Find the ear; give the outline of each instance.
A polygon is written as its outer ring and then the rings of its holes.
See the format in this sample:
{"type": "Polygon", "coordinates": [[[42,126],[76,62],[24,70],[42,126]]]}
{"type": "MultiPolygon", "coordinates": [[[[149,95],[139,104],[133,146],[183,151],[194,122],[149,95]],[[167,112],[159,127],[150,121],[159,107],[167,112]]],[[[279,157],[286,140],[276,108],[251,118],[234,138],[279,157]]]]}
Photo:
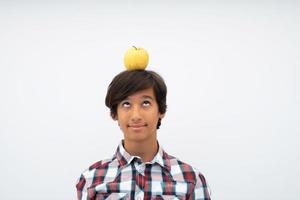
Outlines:
{"type": "Polygon", "coordinates": [[[112,117],[113,120],[118,122],[118,126],[120,127],[119,121],[118,120],[118,116],[117,115],[114,117],[112,117]]]}
{"type": "Polygon", "coordinates": [[[118,120],[118,116],[116,114],[115,116],[111,116],[114,121],[117,121],[118,120]]]}
{"type": "Polygon", "coordinates": [[[166,113],[163,114],[159,113],[159,118],[162,118],[160,119],[164,118],[165,114],[166,113]]]}

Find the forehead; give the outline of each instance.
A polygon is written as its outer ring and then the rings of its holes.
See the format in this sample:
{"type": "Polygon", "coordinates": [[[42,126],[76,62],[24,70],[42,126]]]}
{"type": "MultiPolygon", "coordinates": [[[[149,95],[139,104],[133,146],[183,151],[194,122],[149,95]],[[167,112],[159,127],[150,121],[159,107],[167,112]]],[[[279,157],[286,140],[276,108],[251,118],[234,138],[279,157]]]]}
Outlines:
{"type": "Polygon", "coordinates": [[[153,88],[152,87],[147,89],[141,90],[139,91],[134,93],[131,95],[130,95],[126,98],[125,99],[133,100],[136,99],[141,99],[148,98],[155,99],[155,96],[153,88]]]}

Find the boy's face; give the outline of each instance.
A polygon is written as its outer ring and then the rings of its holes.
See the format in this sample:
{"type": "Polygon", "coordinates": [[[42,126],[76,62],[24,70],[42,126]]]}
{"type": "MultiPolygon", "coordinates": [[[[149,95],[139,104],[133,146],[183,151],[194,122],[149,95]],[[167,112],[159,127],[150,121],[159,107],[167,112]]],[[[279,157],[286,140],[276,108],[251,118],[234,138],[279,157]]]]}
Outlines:
{"type": "Polygon", "coordinates": [[[156,135],[157,125],[159,118],[163,118],[164,114],[159,113],[158,104],[157,104],[153,88],[143,90],[139,91],[129,96],[118,104],[117,111],[117,117],[114,119],[117,120],[120,127],[124,134],[125,141],[137,142],[144,141],[151,141],[156,140],[156,135]]]}

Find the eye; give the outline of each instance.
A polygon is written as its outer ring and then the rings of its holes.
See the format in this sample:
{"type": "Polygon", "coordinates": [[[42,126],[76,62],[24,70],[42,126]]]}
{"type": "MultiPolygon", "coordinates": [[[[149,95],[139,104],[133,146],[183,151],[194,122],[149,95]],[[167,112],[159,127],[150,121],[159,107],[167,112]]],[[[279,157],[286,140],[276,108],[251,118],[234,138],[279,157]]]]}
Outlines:
{"type": "Polygon", "coordinates": [[[144,101],[143,102],[143,106],[147,107],[151,105],[150,101],[146,100],[144,101]]]}
{"type": "Polygon", "coordinates": [[[121,106],[126,108],[130,107],[130,103],[128,102],[123,102],[121,105],[121,106]]]}

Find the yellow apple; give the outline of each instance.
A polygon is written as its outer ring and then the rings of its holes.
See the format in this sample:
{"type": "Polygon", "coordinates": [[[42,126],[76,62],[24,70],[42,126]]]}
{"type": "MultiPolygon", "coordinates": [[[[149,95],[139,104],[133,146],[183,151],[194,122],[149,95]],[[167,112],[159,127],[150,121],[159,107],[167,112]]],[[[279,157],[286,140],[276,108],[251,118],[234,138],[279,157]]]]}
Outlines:
{"type": "Polygon", "coordinates": [[[149,56],[146,50],[142,48],[136,48],[134,45],[133,47],[128,49],[125,54],[124,57],[124,64],[127,70],[143,70],[147,67],[149,58],[149,56]]]}

